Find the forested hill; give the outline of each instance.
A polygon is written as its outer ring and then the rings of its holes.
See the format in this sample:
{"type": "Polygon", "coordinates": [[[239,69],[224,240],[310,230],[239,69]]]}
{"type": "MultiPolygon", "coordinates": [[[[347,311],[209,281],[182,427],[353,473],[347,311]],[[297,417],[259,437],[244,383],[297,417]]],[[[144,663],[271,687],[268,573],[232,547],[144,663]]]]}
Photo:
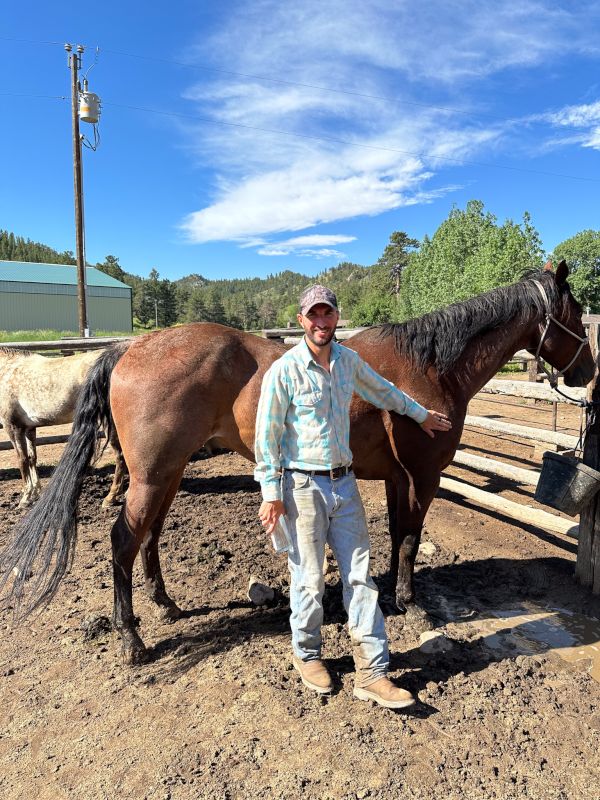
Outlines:
{"type": "MultiPolygon", "coordinates": [[[[140,324],[150,326],[158,320],[159,327],[190,321],[214,321],[247,329],[282,326],[295,319],[299,295],[306,286],[317,281],[325,282],[337,293],[342,312],[351,311],[370,283],[373,269],[349,263],[342,263],[314,277],[287,270],[261,278],[209,280],[200,274],[191,274],[175,281],[160,278],[159,274],[154,268],[147,279],[128,272],[121,266],[117,257],[108,254],[104,261],[93,266],[132,287],[134,316],[140,324]]],[[[44,244],[37,243],[8,231],[0,230],[0,259],[29,262],[76,264],[72,251],[60,253],[44,244]]]]}
{"type": "Polygon", "coordinates": [[[0,229],[0,260],[21,261],[38,263],[77,264],[72,251],[66,251],[60,253],[46,245],[26,239],[11,232],[0,229]]]}
{"type": "MultiPolygon", "coordinates": [[[[541,268],[547,256],[529,214],[525,212],[520,224],[508,219],[501,223],[477,200],[471,200],[464,209],[453,208],[431,237],[426,236],[421,243],[401,231],[394,231],[376,263],[368,267],[346,261],[312,276],[287,270],[261,278],[209,280],[198,272],[174,281],[162,278],[154,268],[146,279],[127,272],[115,256],[109,255],[95,267],[133,287],[133,315],[142,326],[167,326],[182,322],[214,321],[246,329],[282,327],[296,319],[298,297],[304,288],[314,282],[324,283],[336,293],[343,318],[355,325],[375,324],[418,316],[445,305],[518,280],[525,270],[541,268]]],[[[586,230],[579,232],[557,245],[551,255],[555,260],[566,259],[571,271],[569,281],[577,299],[594,313],[600,312],[600,231],[586,230]]],[[[0,231],[0,259],[75,264],[71,251],[60,252],[5,231],[0,231]]]]}

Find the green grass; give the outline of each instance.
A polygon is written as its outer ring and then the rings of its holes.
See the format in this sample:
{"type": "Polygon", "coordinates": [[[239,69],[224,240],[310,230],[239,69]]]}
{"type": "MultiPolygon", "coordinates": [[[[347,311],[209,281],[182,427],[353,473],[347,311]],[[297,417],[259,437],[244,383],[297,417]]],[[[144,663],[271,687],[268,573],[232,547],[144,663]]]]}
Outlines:
{"type": "Polygon", "coordinates": [[[499,369],[499,373],[518,373],[523,371],[520,364],[514,363],[508,363],[499,369]]]}
{"type": "MultiPolygon", "coordinates": [[[[43,329],[43,330],[6,331],[0,330],[0,343],[13,342],[48,341],[58,340],[64,338],[72,338],[79,337],[78,331],[63,331],[43,329]]],[[[139,335],[149,332],[149,329],[135,327],[133,332],[111,331],[94,331],[94,338],[139,335]]]]}

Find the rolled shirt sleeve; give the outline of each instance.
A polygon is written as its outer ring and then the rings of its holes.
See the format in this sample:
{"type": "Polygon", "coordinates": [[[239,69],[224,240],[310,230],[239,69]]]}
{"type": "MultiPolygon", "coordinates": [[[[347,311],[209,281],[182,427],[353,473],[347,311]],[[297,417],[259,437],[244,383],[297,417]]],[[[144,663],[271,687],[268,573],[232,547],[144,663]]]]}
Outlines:
{"type": "Polygon", "coordinates": [[[408,416],[419,424],[425,421],[429,412],[411,397],[381,376],[364,361],[359,358],[355,378],[355,390],[362,398],[379,408],[394,411],[399,414],[408,416]]]}
{"type": "Polygon", "coordinates": [[[286,415],[290,402],[290,394],[287,380],[280,362],[275,362],[265,374],[263,379],[261,393],[257,412],[255,434],[255,452],[256,466],[253,477],[260,483],[263,499],[269,501],[282,500],[281,481],[281,457],[280,448],[286,415]]]}

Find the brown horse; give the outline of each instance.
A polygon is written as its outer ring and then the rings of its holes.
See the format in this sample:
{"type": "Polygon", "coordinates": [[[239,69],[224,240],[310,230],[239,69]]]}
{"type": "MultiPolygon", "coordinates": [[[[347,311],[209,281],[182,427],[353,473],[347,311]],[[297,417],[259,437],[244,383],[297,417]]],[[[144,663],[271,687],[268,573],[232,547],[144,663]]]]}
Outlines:
{"type": "MultiPolygon", "coordinates": [[[[75,417],[71,439],[43,497],[18,526],[15,537],[0,556],[4,583],[14,574],[11,596],[19,604],[34,566],[26,613],[50,600],[69,565],[76,536],[76,508],[84,474],[93,454],[99,425],[111,426],[111,412],[131,477],[125,505],[112,529],[114,584],[114,625],[121,633],[125,661],[141,661],[147,652],[136,630],[132,602],[132,566],[140,551],[148,593],[166,618],[176,618],[181,612],[166,592],[159,561],[159,535],[190,455],[212,437],[253,461],[254,427],[262,376],[284,348],[255,336],[214,324],[195,324],[156,333],[112,349],[96,363],[87,381],[75,417]]],[[[425,514],[438,489],[440,473],[451,461],[459,443],[468,401],[518,349],[538,350],[549,363],[563,371],[566,385],[583,385],[592,378],[594,363],[583,333],[580,310],[566,282],[568,271],[563,261],[555,274],[548,270],[407,323],[370,329],[346,342],[378,371],[428,407],[444,411],[453,422],[452,432],[431,439],[410,419],[378,410],[355,396],[351,408],[351,444],[357,478],[386,480],[392,543],[391,574],[397,582],[397,599],[401,604],[413,600],[413,567],[425,514]]]]}

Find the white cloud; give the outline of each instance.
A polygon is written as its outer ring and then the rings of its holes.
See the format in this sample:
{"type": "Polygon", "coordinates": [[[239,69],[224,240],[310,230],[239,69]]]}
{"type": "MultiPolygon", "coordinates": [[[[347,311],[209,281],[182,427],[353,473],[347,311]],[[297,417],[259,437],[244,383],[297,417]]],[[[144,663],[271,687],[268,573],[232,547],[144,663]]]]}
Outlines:
{"type": "Polygon", "coordinates": [[[244,180],[224,193],[218,200],[208,207],[189,215],[182,225],[191,241],[202,242],[230,239],[243,239],[260,235],[307,229],[317,225],[364,215],[373,215],[410,203],[412,189],[426,171],[417,165],[407,171],[403,165],[390,164],[389,169],[360,169],[352,158],[344,165],[331,165],[327,159],[315,157],[312,164],[296,164],[286,169],[263,173],[244,180]]]}
{"type": "MultiPolygon", "coordinates": [[[[217,75],[188,88],[186,95],[202,115],[232,127],[198,125],[189,129],[191,147],[200,166],[214,172],[210,202],[185,217],[180,226],[189,241],[196,243],[227,240],[258,248],[263,255],[322,252],[330,245],[301,245],[295,248],[272,237],[360,216],[371,216],[416,203],[430,202],[455,188],[449,180],[433,182],[440,170],[493,151],[516,121],[483,124],[440,108],[458,104],[463,111],[470,110],[461,89],[481,82],[488,76],[517,67],[530,68],[574,52],[599,52],[593,32],[600,9],[589,9],[585,16],[545,0],[506,0],[498,5],[465,0],[459,6],[438,0],[422,4],[367,0],[354,3],[343,0],[292,2],[288,0],[254,0],[251,13],[241,4],[239,14],[229,13],[225,25],[190,54],[200,62],[245,75],[217,75]],[[427,99],[442,97],[439,108],[426,107],[427,99]],[[280,82],[260,80],[257,76],[281,78],[280,82]],[[325,91],[317,87],[340,88],[340,92],[325,91]]],[[[598,132],[590,126],[586,145],[597,146],[598,132]]]]}
{"type": "Polygon", "coordinates": [[[258,255],[271,256],[286,256],[292,254],[298,256],[319,258],[343,258],[345,254],[341,251],[331,248],[331,245],[353,242],[357,237],[347,235],[331,234],[315,234],[313,235],[299,236],[276,242],[264,243],[257,251],[258,255]]]}
{"type": "Polygon", "coordinates": [[[593,103],[568,106],[558,111],[547,114],[545,118],[555,126],[562,128],[577,128],[579,132],[563,138],[563,142],[567,139],[571,142],[579,143],[584,147],[589,147],[600,150],[600,100],[593,103]]]}
{"type": "Polygon", "coordinates": [[[343,252],[332,248],[301,248],[291,251],[286,248],[279,248],[275,245],[268,245],[257,250],[257,255],[270,256],[289,256],[293,251],[293,255],[300,257],[309,257],[318,259],[329,258],[342,259],[345,255],[343,252]]]}
{"type": "MultiPolygon", "coordinates": [[[[449,132],[446,142],[436,127],[422,122],[420,127],[412,122],[387,133],[388,141],[369,139],[373,147],[391,147],[383,150],[341,147],[335,152],[318,149],[309,155],[303,152],[300,159],[288,159],[288,165],[273,169],[256,169],[253,175],[222,184],[217,191],[215,199],[210,205],[187,216],[181,226],[189,240],[196,243],[223,240],[236,240],[242,243],[274,234],[308,229],[320,225],[364,215],[370,216],[419,202],[430,202],[436,197],[449,191],[452,187],[423,188],[433,173],[420,157],[396,152],[401,139],[409,149],[428,148],[437,153],[454,154],[459,159],[474,146],[467,143],[481,140],[481,134],[449,132]]],[[[488,141],[495,135],[488,131],[484,138],[488,141]]]]}
{"type": "Polygon", "coordinates": [[[351,242],[356,240],[356,236],[334,234],[330,235],[326,234],[314,234],[290,238],[284,241],[277,243],[281,246],[285,246],[291,248],[296,247],[317,246],[324,246],[351,242]]]}

